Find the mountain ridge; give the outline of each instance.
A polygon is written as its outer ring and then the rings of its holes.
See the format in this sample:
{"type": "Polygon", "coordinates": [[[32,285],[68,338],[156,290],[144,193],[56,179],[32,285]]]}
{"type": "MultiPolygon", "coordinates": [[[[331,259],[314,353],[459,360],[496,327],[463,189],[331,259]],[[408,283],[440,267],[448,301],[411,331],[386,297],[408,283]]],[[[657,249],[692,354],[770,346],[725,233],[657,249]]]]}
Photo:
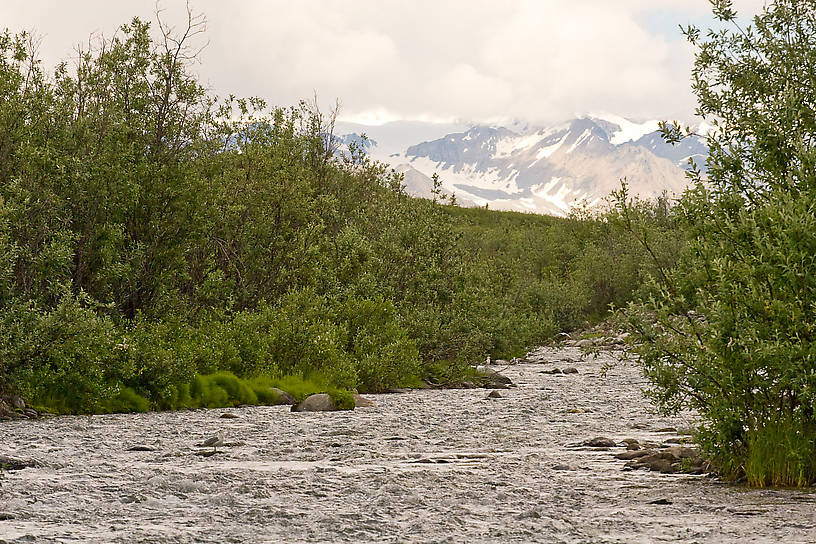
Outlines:
{"type": "Polygon", "coordinates": [[[519,132],[500,126],[477,125],[430,140],[407,146],[404,151],[383,156],[376,145],[371,146],[371,157],[390,164],[405,176],[406,191],[414,196],[428,198],[432,187],[431,175],[439,174],[443,191],[455,194],[460,204],[566,216],[573,206],[584,203],[595,207],[626,179],[632,193],[644,198],[654,198],[664,193],[680,194],[688,184],[686,172],[690,158],[703,168],[707,150],[702,138],[693,136],[674,146],[664,142],[654,121],[636,123],[613,115],[605,118],[584,116],[550,127],[535,127],[519,132]]]}

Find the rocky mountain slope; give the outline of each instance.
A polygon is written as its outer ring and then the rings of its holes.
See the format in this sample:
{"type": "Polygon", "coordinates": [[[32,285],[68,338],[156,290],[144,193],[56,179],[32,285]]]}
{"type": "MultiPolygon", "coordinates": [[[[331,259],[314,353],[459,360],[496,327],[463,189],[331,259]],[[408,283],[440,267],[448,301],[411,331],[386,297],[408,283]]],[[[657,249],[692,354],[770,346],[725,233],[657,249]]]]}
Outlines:
{"type": "Polygon", "coordinates": [[[581,117],[555,127],[516,131],[505,128],[477,125],[463,131],[450,133],[440,138],[411,145],[401,152],[382,153],[377,146],[372,146],[372,157],[388,162],[405,175],[406,190],[415,196],[428,197],[432,186],[431,176],[438,172],[445,192],[455,194],[460,204],[561,215],[566,215],[573,206],[585,201],[590,207],[600,204],[625,178],[633,193],[645,198],[653,198],[665,192],[678,195],[688,183],[685,173],[690,157],[703,168],[707,151],[702,138],[691,137],[674,147],[662,141],[655,121],[639,124],[620,117],[581,117]]]}

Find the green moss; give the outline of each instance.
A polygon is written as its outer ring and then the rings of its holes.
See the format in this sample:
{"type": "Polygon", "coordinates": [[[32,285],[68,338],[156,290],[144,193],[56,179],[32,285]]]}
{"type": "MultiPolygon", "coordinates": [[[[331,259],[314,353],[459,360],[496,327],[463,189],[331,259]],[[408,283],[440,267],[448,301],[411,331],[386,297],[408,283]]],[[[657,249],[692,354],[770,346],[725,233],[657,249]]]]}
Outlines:
{"type": "Polygon", "coordinates": [[[334,389],[330,389],[326,391],[331,398],[335,406],[339,410],[353,410],[355,407],[355,400],[352,392],[346,390],[334,389]]]}

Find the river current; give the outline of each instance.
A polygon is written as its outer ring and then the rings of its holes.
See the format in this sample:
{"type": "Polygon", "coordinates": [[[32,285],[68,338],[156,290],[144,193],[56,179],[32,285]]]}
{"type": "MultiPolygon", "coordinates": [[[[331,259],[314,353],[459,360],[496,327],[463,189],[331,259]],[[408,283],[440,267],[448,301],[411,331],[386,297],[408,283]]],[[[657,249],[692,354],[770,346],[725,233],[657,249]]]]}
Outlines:
{"type": "Polygon", "coordinates": [[[601,367],[613,360],[609,352],[583,361],[576,348],[539,349],[528,358],[535,361],[500,369],[519,386],[500,392],[503,398],[487,400],[487,390],[419,390],[401,394],[369,395],[378,405],[349,412],[291,413],[288,406],[141,414],[65,417],[0,423],[0,455],[39,462],[39,467],[0,473],[0,542],[81,543],[462,542],[561,542],[570,543],[735,542],[816,543],[816,492],[808,490],[753,490],[725,484],[708,477],[623,470],[625,464],[612,456],[624,448],[605,450],[572,447],[597,436],[659,443],[678,436],[662,429],[686,427],[693,423],[690,415],[670,419],[653,414],[641,394],[642,380],[635,366],[618,364],[604,374],[601,367]],[[196,444],[222,430],[225,442],[212,457],[202,457],[196,444]],[[542,371],[569,366],[577,368],[579,374],[551,375],[542,371]],[[153,451],[127,451],[138,444],[153,451]],[[222,420],[225,411],[240,417],[222,420]]]}

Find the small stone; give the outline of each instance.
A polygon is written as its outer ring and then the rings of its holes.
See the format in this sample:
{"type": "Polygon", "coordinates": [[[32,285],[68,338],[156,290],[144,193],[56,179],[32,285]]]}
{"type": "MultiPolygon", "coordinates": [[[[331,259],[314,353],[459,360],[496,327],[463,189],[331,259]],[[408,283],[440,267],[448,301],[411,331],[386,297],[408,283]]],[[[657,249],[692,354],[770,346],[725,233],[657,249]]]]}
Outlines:
{"type": "Polygon", "coordinates": [[[573,367],[567,367],[562,370],[563,374],[578,374],[579,372],[577,368],[573,367]]]}
{"type": "Polygon", "coordinates": [[[677,429],[673,427],[664,427],[666,428],[661,428],[656,431],[656,432],[661,433],[677,433],[677,429]]]}
{"type": "Polygon", "coordinates": [[[220,415],[221,420],[222,419],[236,419],[240,418],[240,416],[236,414],[232,413],[224,413],[220,415]]]}
{"type": "Polygon", "coordinates": [[[36,461],[29,461],[16,459],[0,455],[0,470],[21,470],[27,468],[33,468],[39,465],[36,461]]]}
{"type": "Polygon", "coordinates": [[[638,443],[640,442],[635,439],[631,438],[627,438],[622,441],[622,443],[626,446],[627,450],[640,450],[641,448],[640,444],[638,443]]]}
{"type": "Polygon", "coordinates": [[[125,450],[127,451],[138,452],[151,452],[155,451],[155,448],[151,446],[147,445],[135,445],[125,450]]]}
{"type": "Polygon", "coordinates": [[[221,453],[220,452],[213,450],[201,450],[196,452],[195,451],[195,455],[203,457],[210,457],[219,453],[221,453]]]}
{"type": "Polygon", "coordinates": [[[354,394],[355,407],[377,407],[376,403],[372,400],[364,397],[358,394],[354,394]]]}
{"type": "Polygon", "coordinates": [[[669,505],[673,504],[672,501],[666,498],[662,498],[651,501],[647,504],[656,505],[669,505]]]}
{"type": "Polygon", "coordinates": [[[558,471],[570,471],[574,469],[568,465],[564,464],[558,464],[554,466],[553,465],[553,470],[558,471]]]}
{"type": "Polygon", "coordinates": [[[627,461],[639,458],[654,453],[654,450],[638,450],[636,451],[629,451],[620,453],[615,455],[615,458],[622,460],[627,460],[627,461]]]}
{"type": "Polygon", "coordinates": [[[557,368],[552,368],[554,369],[546,370],[545,370],[540,373],[545,374],[549,374],[551,375],[556,374],[561,374],[563,373],[561,369],[557,368]]]}
{"type": "Polygon", "coordinates": [[[612,447],[616,446],[616,442],[610,438],[602,437],[597,437],[583,443],[584,446],[591,447],[612,447]]]}
{"type": "Polygon", "coordinates": [[[501,394],[497,391],[496,390],[492,391],[487,395],[486,399],[499,399],[503,398],[501,394]]]}

